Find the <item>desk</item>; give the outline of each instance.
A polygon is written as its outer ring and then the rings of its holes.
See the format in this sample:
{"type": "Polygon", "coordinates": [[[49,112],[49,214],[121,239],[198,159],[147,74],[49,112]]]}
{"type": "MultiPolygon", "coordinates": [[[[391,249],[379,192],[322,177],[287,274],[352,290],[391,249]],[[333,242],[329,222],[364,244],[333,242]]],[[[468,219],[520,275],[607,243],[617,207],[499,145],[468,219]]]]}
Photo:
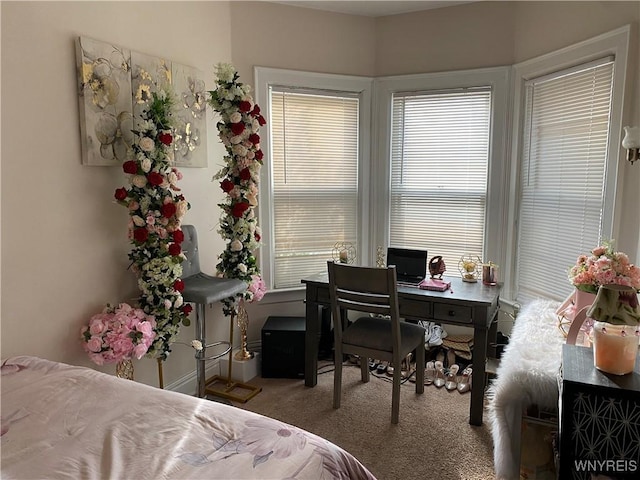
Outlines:
{"type": "MultiPolygon", "coordinates": [[[[474,283],[463,282],[460,278],[447,278],[451,283],[453,291],[439,292],[420,289],[416,287],[398,285],[398,296],[400,316],[412,320],[429,320],[440,323],[470,327],[474,328],[473,367],[473,386],[471,390],[470,417],[469,424],[482,426],[483,404],[486,379],[485,372],[487,355],[488,337],[495,338],[500,286],[487,287],[480,282],[474,283]]],[[[330,307],[328,276],[326,272],[301,280],[306,286],[305,378],[305,385],[311,387],[317,385],[317,368],[318,346],[320,331],[320,322],[319,307],[330,307]]]]}

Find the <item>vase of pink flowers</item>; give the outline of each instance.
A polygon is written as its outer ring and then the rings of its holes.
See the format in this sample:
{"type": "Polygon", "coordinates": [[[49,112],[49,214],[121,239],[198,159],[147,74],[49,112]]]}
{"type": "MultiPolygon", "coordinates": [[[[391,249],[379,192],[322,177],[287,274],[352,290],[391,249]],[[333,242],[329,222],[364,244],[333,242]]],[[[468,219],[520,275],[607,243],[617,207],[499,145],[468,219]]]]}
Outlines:
{"type": "Polygon", "coordinates": [[[156,325],[154,317],[145,313],[142,309],[135,308],[126,303],[122,303],[115,307],[107,305],[103,311],[92,316],[88,325],[82,328],[81,335],[84,349],[92,361],[98,365],[117,363],[117,375],[124,378],[133,379],[133,369],[132,358],[142,358],[154,341],[156,334],[154,330],[156,325]]]}
{"type": "Polygon", "coordinates": [[[633,287],[636,291],[640,290],[640,268],[632,264],[625,253],[614,251],[612,243],[604,242],[603,244],[593,249],[590,255],[579,255],[575,265],[569,269],[569,279],[577,290],[597,295],[599,286],[613,284],[633,287]]]}
{"type": "MultiPolygon", "coordinates": [[[[587,309],[593,304],[601,287],[605,285],[617,285],[629,288],[636,292],[640,289],[640,268],[632,264],[626,254],[614,250],[612,242],[604,242],[592,250],[590,255],[583,254],[578,256],[575,264],[569,268],[568,277],[575,290],[560,307],[557,311],[558,315],[561,320],[561,330],[566,330],[562,326],[562,319],[566,319],[570,325],[580,312],[586,313],[587,309]]],[[[593,321],[589,317],[586,322],[582,325],[583,341],[587,342],[593,321]]]]}

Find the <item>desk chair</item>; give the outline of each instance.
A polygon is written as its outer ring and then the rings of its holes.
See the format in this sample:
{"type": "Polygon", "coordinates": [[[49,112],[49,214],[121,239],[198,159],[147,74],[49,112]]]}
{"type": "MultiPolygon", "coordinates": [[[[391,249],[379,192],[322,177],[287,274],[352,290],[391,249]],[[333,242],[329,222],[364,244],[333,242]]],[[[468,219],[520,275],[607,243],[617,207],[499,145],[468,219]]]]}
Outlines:
{"type": "Polygon", "coordinates": [[[197,397],[203,398],[206,394],[205,361],[219,358],[231,351],[232,346],[230,341],[220,341],[209,344],[206,343],[206,331],[205,306],[219,301],[225,298],[232,297],[246,289],[246,285],[242,280],[216,277],[210,276],[200,271],[197,234],[194,225],[182,225],[181,229],[184,234],[182,248],[187,260],[182,262],[184,287],[182,294],[184,301],[196,303],[196,321],[195,325],[196,337],[203,344],[203,350],[196,354],[197,397]],[[227,349],[215,355],[206,356],[206,348],[225,345],[227,349]]]}
{"type": "Polygon", "coordinates": [[[369,359],[377,359],[389,361],[395,366],[393,376],[391,423],[398,424],[401,380],[401,360],[416,349],[416,393],[420,394],[424,392],[425,351],[424,342],[425,329],[421,326],[400,321],[399,315],[395,266],[384,268],[370,268],[341,264],[329,261],[328,266],[329,287],[334,326],[335,354],[334,392],[333,407],[339,409],[341,399],[342,363],[344,354],[354,354],[360,357],[362,382],[368,382],[370,378],[369,359]],[[359,317],[352,325],[346,326],[346,314],[349,310],[378,315],[359,317]]]}

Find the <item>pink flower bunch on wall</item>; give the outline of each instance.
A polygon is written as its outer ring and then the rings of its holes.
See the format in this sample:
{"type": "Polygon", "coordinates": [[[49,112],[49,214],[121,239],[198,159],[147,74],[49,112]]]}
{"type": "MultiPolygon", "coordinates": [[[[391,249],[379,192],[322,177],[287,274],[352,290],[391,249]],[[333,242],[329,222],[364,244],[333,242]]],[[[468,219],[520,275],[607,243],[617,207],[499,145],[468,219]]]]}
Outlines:
{"type": "Polygon", "coordinates": [[[154,329],[156,325],[155,318],[142,310],[121,302],[115,309],[108,305],[101,313],[92,316],[88,325],[82,328],[81,333],[84,348],[92,361],[98,365],[109,364],[130,359],[134,357],[138,359],[145,355],[152,344],[156,336],[154,329]]]}
{"type": "Polygon", "coordinates": [[[569,269],[569,278],[572,284],[578,289],[586,292],[595,293],[601,285],[614,284],[629,286],[640,291],[640,268],[630,263],[628,256],[624,253],[614,251],[612,244],[606,242],[592,250],[591,255],[579,255],[575,265],[569,269]]]}

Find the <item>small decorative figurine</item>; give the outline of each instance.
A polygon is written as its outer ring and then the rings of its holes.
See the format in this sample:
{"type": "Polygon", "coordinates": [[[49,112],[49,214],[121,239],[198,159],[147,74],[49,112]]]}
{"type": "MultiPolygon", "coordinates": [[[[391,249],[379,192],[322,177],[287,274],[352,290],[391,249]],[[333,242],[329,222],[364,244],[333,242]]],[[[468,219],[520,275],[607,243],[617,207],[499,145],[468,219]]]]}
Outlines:
{"type": "Polygon", "coordinates": [[[446,270],[445,262],[443,260],[442,256],[434,256],[429,262],[429,271],[432,279],[437,277],[441,279],[443,274],[446,270]]]}
{"type": "Polygon", "coordinates": [[[481,274],[481,268],[482,262],[479,257],[475,256],[468,255],[461,257],[458,266],[463,281],[473,283],[477,281],[481,274]]]}
{"type": "Polygon", "coordinates": [[[350,264],[354,263],[356,256],[356,252],[355,248],[352,243],[346,242],[339,242],[334,245],[332,252],[332,257],[334,261],[341,263],[350,264]]]}

